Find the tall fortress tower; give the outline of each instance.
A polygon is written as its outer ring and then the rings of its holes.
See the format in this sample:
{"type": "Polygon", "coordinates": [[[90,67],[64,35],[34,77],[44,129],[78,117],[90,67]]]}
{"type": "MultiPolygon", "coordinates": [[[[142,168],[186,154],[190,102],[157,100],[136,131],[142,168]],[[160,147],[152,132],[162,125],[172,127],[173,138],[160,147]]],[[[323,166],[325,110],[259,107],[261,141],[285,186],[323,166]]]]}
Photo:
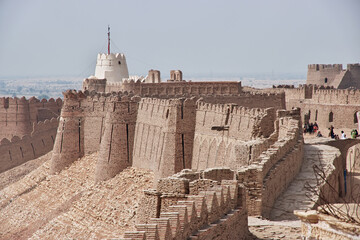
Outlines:
{"type": "Polygon", "coordinates": [[[125,56],[123,53],[117,53],[115,54],[110,52],[110,27],[108,27],[108,53],[106,54],[98,54],[97,59],[97,61],[95,71],[95,77],[98,79],[106,79],[108,84],[109,83],[121,83],[123,78],[129,78],[129,76],[127,64],[125,56]]]}

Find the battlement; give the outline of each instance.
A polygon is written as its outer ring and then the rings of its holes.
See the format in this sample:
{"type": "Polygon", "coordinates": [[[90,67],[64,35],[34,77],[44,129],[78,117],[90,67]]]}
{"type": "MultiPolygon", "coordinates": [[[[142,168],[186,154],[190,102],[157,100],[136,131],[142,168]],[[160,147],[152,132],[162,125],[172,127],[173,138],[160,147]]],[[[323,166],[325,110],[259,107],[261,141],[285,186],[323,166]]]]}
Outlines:
{"type": "Polygon", "coordinates": [[[201,172],[196,172],[188,173],[192,170],[184,170],[179,174],[166,178],[159,179],[157,190],[151,190],[145,191],[145,199],[140,206],[139,213],[141,221],[136,227],[137,231],[129,232],[125,232],[124,237],[126,238],[159,236],[162,239],[213,239],[221,233],[222,238],[227,239],[245,239],[248,237],[247,218],[247,214],[245,202],[245,192],[243,186],[233,179],[234,173],[229,177],[229,169],[216,168],[201,172]],[[202,177],[197,179],[189,179],[189,174],[202,177]]]}
{"type": "Polygon", "coordinates": [[[122,82],[124,84],[134,84],[135,83],[140,84],[141,82],[141,80],[139,79],[136,80],[132,79],[123,79],[122,82]]]}
{"type": "Polygon", "coordinates": [[[353,64],[347,64],[347,70],[351,70],[349,71],[354,70],[359,70],[360,68],[360,63],[355,63],[353,64]]]}
{"type": "Polygon", "coordinates": [[[64,99],[85,99],[86,97],[86,96],[80,89],[79,91],[75,90],[68,90],[64,92],[63,93],[64,99]]]}
{"type": "Polygon", "coordinates": [[[20,105],[29,104],[38,103],[40,102],[44,104],[49,103],[56,103],[56,104],[61,106],[62,104],[62,100],[61,98],[57,98],[56,100],[53,98],[48,99],[50,100],[44,99],[37,99],[36,97],[32,97],[28,99],[25,98],[27,97],[16,98],[18,97],[0,97],[0,106],[7,108],[10,106],[8,105],[17,105],[22,104],[20,105]]]}
{"type": "Polygon", "coordinates": [[[270,146],[262,152],[252,164],[238,171],[238,179],[247,187],[249,191],[246,196],[249,215],[260,215],[268,217],[271,209],[276,199],[287,187],[299,171],[302,163],[303,155],[303,143],[300,113],[300,109],[295,109],[288,111],[277,111],[278,135],[278,139],[270,146]]]}
{"type": "Polygon", "coordinates": [[[104,53],[100,53],[97,55],[97,59],[100,60],[120,60],[125,59],[125,55],[122,53],[115,53],[117,54],[112,53],[108,54],[104,53]]]}
{"type": "Polygon", "coordinates": [[[309,64],[308,66],[308,70],[311,71],[320,71],[326,69],[333,69],[339,71],[343,70],[343,68],[342,64],[309,64]]]}
{"type": "Polygon", "coordinates": [[[181,105],[181,103],[182,103],[180,99],[168,99],[150,98],[142,98],[139,104],[139,108],[142,109],[144,109],[144,107],[151,104],[151,105],[168,106],[174,106],[181,105]]]}
{"type": "Polygon", "coordinates": [[[210,111],[218,113],[226,114],[230,111],[231,114],[236,115],[244,115],[257,116],[261,117],[267,113],[267,110],[262,108],[250,108],[234,105],[236,104],[213,104],[204,102],[200,99],[196,102],[197,106],[197,110],[204,111],[210,111]]]}
{"type": "Polygon", "coordinates": [[[9,169],[15,167],[24,163],[28,161],[39,157],[48,152],[52,150],[56,134],[56,130],[58,125],[59,119],[57,118],[53,118],[50,120],[46,120],[43,122],[34,123],[31,134],[27,134],[20,136],[14,136],[10,138],[5,138],[1,139],[0,144],[0,173],[9,169]]]}
{"type": "Polygon", "coordinates": [[[35,123],[33,123],[33,130],[31,134],[32,137],[36,132],[38,132],[47,131],[51,129],[57,128],[59,121],[59,119],[57,118],[52,118],[51,120],[47,119],[44,121],[39,122],[35,123]]]}

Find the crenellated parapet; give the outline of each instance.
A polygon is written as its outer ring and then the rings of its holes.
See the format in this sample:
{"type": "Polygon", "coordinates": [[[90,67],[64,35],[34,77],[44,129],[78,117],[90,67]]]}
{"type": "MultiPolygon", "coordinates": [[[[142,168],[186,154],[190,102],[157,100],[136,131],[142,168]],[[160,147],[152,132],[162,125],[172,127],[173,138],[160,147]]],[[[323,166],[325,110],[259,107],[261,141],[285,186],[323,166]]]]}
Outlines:
{"type": "Polygon", "coordinates": [[[248,207],[249,215],[260,215],[268,217],[272,207],[276,199],[289,185],[294,177],[299,172],[303,158],[303,149],[302,126],[300,116],[300,108],[288,111],[277,111],[278,139],[268,148],[250,165],[238,171],[238,178],[249,190],[246,197],[248,207]]]}
{"type": "Polygon", "coordinates": [[[331,86],[340,89],[345,89],[351,87],[356,88],[360,88],[360,82],[359,84],[360,74],[360,66],[359,62],[354,64],[347,64],[347,68],[344,70],[342,64],[312,64],[308,65],[307,81],[305,82],[308,84],[315,84],[321,86],[331,86]]]}
{"type": "Polygon", "coordinates": [[[56,134],[57,127],[59,122],[59,118],[54,118],[50,120],[46,120],[43,122],[33,123],[32,131],[31,134],[27,134],[22,136],[14,136],[10,139],[4,138],[0,141],[0,173],[7,170],[22,164],[30,160],[35,159],[47,153],[53,149],[54,142],[56,134]]]}
{"type": "Polygon", "coordinates": [[[333,69],[339,71],[343,70],[343,68],[342,64],[309,64],[308,66],[308,70],[316,71],[320,71],[326,69],[333,69]]]}
{"type": "Polygon", "coordinates": [[[356,105],[359,103],[360,97],[360,90],[358,89],[323,89],[319,88],[315,90],[314,89],[313,100],[315,102],[321,104],[339,104],[356,105]]]}
{"type": "Polygon", "coordinates": [[[18,136],[29,135],[32,130],[32,124],[38,122],[44,121],[47,119],[55,118],[59,116],[60,110],[62,106],[62,101],[59,97],[57,100],[51,99],[50,100],[42,99],[41,101],[33,97],[29,99],[24,98],[26,97],[18,98],[8,98],[2,97],[0,100],[0,126],[2,129],[0,136],[1,137],[11,138],[13,136],[18,136]]]}
{"type": "Polygon", "coordinates": [[[162,239],[186,239],[190,238],[203,239],[212,239],[221,234],[222,237],[228,239],[248,239],[247,214],[244,188],[234,179],[235,175],[232,171],[232,179],[229,169],[218,169],[214,168],[201,172],[188,172],[191,170],[184,170],[179,174],[166,178],[159,179],[157,190],[145,191],[145,197],[140,207],[138,219],[140,221],[136,228],[137,231],[129,232],[125,232],[124,238],[147,237],[158,236],[162,239]],[[193,176],[202,176],[194,180],[193,176]]]}

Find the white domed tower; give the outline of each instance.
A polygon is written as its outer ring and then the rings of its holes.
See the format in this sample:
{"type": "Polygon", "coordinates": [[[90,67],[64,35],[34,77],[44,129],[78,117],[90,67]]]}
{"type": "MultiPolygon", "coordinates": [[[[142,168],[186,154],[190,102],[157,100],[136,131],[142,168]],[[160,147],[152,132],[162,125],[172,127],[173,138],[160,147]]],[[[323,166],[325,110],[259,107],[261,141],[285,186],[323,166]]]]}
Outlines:
{"type": "Polygon", "coordinates": [[[110,53],[110,27],[108,27],[108,53],[106,54],[99,54],[98,53],[97,60],[95,71],[95,77],[99,79],[106,79],[108,84],[109,83],[121,83],[123,78],[129,78],[129,76],[125,55],[122,53],[115,53],[117,54],[110,53]]]}

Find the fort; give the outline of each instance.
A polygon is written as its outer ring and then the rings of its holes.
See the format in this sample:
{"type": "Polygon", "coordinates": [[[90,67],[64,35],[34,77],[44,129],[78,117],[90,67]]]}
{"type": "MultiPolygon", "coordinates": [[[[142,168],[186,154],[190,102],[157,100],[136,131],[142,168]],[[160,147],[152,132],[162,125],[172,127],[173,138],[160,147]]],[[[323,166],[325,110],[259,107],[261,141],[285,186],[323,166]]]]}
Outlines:
{"type": "MultiPolygon", "coordinates": [[[[298,87],[279,85],[269,89],[244,88],[240,82],[229,81],[209,82],[196,82],[184,79],[181,70],[171,70],[169,80],[162,82],[160,71],[151,69],[146,77],[129,76],[125,54],[98,54],[95,75],[84,79],[82,90],[68,90],[63,93],[65,100],[10,99],[2,98],[3,107],[0,111],[0,123],[7,128],[2,137],[11,139],[2,139],[0,147],[1,172],[9,171],[52,150],[50,159],[35,171],[17,182],[19,190],[8,187],[1,190],[0,211],[6,216],[22,197],[44,194],[43,199],[55,197],[59,200],[43,202],[48,208],[57,209],[49,215],[40,211],[42,206],[34,203],[36,214],[31,214],[32,221],[41,223],[45,219],[53,219],[43,223],[46,227],[28,228],[29,222],[23,217],[16,218],[20,226],[24,223],[23,236],[49,237],[68,228],[78,228],[70,237],[78,237],[88,218],[98,222],[103,227],[94,227],[89,236],[105,238],[122,236],[127,239],[250,239],[248,216],[261,216],[268,219],[284,218],[294,219],[293,210],[300,210],[295,213],[304,223],[302,227],[303,235],[307,234],[307,223],[315,214],[318,222],[325,221],[321,211],[311,215],[300,212],[328,204],[338,203],[358,194],[352,186],[357,183],[360,162],[358,154],[359,141],[355,139],[329,141],[326,137],[315,145],[303,135],[303,124],[307,122],[318,122],[321,132],[331,126],[348,131],[358,127],[358,117],[360,93],[357,85],[359,81],[359,64],[349,64],[344,71],[341,65],[309,65],[307,83],[298,87]],[[133,215],[123,222],[114,224],[115,214],[125,207],[112,202],[131,194],[125,190],[130,187],[137,196],[124,202],[129,209],[133,209],[133,215]],[[314,166],[323,166],[322,182],[316,182],[318,175],[308,171],[314,166]],[[296,188],[302,196],[309,195],[311,200],[294,201],[291,197],[296,188]],[[305,180],[314,183],[315,192],[304,188],[305,180]],[[62,189],[62,184],[67,187],[57,193],[48,193],[49,189],[62,189]],[[67,219],[76,219],[77,226],[72,226],[67,219]],[[122,189],[118,188],[122,181],[130,181],[122,189]],[[123,195],[111,195],[121,190],[123,195]],[[108,200],[101,200],[105,195],[108,200]]],[[[323,235],[359,237],[358,231],[345,233],[316,226],[323,235]]],[[[9,228],[0,238],[9,238],[16,229],[11,222],[2,219],[2,225],[9,228]]],[[[127,216],[124,211],[116,217],[127,216]]],[[[30,206],[23,212],[31,212],[30,206]]]]}

